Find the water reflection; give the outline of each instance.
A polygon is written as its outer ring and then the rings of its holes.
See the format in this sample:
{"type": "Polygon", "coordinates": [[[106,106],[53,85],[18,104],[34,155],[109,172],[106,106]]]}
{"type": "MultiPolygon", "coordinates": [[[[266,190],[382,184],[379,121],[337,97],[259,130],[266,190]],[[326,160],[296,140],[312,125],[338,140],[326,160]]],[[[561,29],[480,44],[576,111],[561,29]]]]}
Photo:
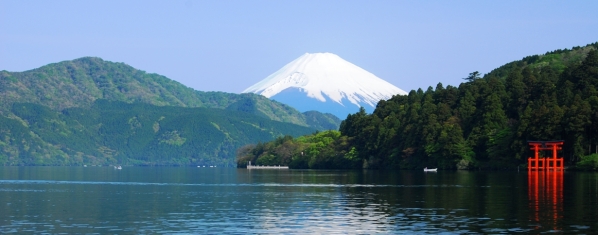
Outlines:
{"type": "Polygon", "coordinates": [[[563,171],[528,171],[528,189],[530,213],[530,220],[546,226],[551,226],[552,231],[562,231],[561,221],[563,217],[564,202],[563,197],[563,171]]]}
{"type": "Polygon", "coordinates": [[[283,171],[231,169],[163,168],[128,168],[118,171],[108,168],[0,168],[0,233],[179,233],[212,234],[220,233],[299,234],[407,233],[452,234],[541,233],[555,231],[592,234],[598,234],[598,173],[551,172],[495,172],[443,171],[433,174],[426,174],[421,171],[313,171],[287,170],[283,171]]]}

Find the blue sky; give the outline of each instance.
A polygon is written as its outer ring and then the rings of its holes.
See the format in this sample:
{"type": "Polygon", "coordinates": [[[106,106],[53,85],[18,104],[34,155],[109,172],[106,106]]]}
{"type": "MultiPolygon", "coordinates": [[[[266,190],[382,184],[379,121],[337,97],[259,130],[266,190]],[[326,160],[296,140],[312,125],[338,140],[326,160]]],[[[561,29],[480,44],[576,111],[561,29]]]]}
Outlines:
{"type": "Polygon", "coordinates": [[[457,87],[470,72],[477,71],[483,74],[506,63],[528,56],[554,50],[581,46],[598,41],[598,1],[359,1],[350,0],[336,1],[278,1],[272,0],[230,1],[226,0],[212,1],[173,0],[167,1],[24,1],[0,0],[0,70],[23,71],[39,67],[46,64],[88,56],[99,57],[109,61],[122,62],[147,72],[161,74],[197,90],[208,91],[221,91],[237,93],[261,80],[304,53],[329,52],[336,54],[404,90],[433,87],[439,82],[457,87]]]}

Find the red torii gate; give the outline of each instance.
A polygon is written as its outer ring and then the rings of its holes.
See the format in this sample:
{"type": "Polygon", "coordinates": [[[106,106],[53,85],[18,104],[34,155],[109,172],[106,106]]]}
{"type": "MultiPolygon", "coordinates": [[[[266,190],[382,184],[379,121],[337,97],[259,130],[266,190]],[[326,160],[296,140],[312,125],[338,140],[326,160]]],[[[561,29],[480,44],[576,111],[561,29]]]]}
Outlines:
{"type": "Polygon", "coordinates": [[[531,150],[534,150],[535,154],[533,158],[532,157],[528,158],[528,170],[537,170],[535,171],[544,170],[563,171],[564,169],[563,157],[557,158],[557,151],[562,149],[562,145],[564,144],[564,140],[556,140],[554,141],[528,141],[531,150]],[[552,158],[547,157],[539,158],[539,150],[552,150],[553,153],[552,158]]]}

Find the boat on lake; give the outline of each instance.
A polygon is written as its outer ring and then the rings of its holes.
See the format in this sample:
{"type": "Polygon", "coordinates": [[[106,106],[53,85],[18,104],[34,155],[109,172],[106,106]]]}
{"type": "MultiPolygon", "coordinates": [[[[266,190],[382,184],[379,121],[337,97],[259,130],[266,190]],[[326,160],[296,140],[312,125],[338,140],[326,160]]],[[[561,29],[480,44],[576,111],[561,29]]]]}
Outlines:
{"type": "Polygon", "coordinates": [[[432,168],[428,169],[426,166],[424,169],[424,172],[436,172],[438,168],[432,168]]]}

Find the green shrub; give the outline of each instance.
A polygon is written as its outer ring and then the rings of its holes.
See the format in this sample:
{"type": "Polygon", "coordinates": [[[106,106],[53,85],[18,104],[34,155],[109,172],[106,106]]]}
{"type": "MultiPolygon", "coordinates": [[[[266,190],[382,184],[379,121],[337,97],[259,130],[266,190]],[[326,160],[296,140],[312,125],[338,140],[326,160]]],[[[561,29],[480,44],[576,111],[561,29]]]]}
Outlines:
{"type": "Polygon", "coordinates": [[[598,170],[598,154],[590,154],[592,155],[584,156],[583,156],[579,162],[575,165],[580,169],[585,170],[598,170]]]}

